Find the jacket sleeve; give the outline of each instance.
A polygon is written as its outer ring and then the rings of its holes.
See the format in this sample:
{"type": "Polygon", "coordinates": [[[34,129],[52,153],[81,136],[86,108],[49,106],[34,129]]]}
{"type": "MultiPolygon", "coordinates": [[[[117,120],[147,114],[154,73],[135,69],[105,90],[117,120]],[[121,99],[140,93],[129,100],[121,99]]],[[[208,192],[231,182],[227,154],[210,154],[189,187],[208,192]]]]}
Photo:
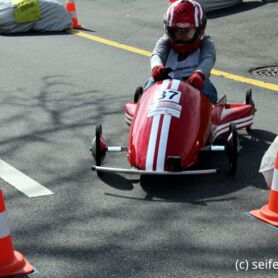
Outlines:
{"type": "Polygon", "coordinates": [[[199,65],[197,69],[199,72],[203,73],[206,78],[209,78],[210,74],[211,71],[215,63],[216,59],[216,50],[213,42],[210,36],[205,36],[202,43],[200,47],[200,58],[199,65]]]}
{"type": "Polygon", "coordinates": [[[166,63],[169,51],[169,47],[167,41],[168,40],[166,35],[164,35],[158,40],[154,48],[150,61],[151,69],[158,65],[165,65],[166,63]]]}

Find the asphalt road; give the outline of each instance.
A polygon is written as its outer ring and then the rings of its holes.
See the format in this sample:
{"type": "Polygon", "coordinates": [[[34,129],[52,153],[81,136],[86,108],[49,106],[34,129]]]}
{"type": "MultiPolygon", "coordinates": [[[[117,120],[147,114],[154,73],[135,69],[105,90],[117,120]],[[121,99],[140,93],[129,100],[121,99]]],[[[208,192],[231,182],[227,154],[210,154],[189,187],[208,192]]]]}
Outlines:
{"type": "MultiPolygon", "coordinates": [[[[217,88],[219,97],[225,94],[231,103],[243,102],[246,90],[251,87],[257,110],[252,136],[241,132],[240,139],[242,147],[237,176],[231,177],[225,171],[215,176],[180,178],[143,178],[113,174],[105,174],[100,178],[90,169],[93,162],[89,149],[96,124],[102,123],[104,135],[110,145],[127,145],[128,128],[124,122],[123,106],[133,99],[134,89],[145,82],[150,74],[148,57],[101,43],[69,33],[34,33],[0,36],[1,65],[0,70],[0,159],[52,191],[53,195],[29,198],[1,178],[0,185],[3,191],[15,249],[23,253],[38,271],[29,277],[65,278],[70,277],[172,277],[277,277],[277,271],[269,261],[278,262],[277,230],[246,215],[248,211],[259,208],[268,202],[268,191],[262,176],[258,171],[263,154],[278,133],[277,112],[278,90],[250,84],[251,80],[263,81],[278,87],[278,77],[253,75],[248,72],[251,67],[278,65],[277,0],[263,5],[260,1],[244,1],[244,5],[208,14],[208,32],[213,38],[217,48],[217,59],[215,70],[247,78],[247,83],[213,74],[211,79],[217,88]],[[249,271],[236,271],[236,262],[243,262],[242,266],[249,264],[249,271]],[[260,262],[263,269],[255,269],[260,262]]],[[[165,0],[112,0],[78,0],[76,4],[79,22],[83,25],[85,33],[132,46],[150,52],[163,32],[162,19],[169,2],[165,0]]],[[[125,154],[106,157],[106,165],[123,167],[128,166],[125,154]]],[[[224,157],[219,163],[225,167],[227,161],[224,157]]]]}

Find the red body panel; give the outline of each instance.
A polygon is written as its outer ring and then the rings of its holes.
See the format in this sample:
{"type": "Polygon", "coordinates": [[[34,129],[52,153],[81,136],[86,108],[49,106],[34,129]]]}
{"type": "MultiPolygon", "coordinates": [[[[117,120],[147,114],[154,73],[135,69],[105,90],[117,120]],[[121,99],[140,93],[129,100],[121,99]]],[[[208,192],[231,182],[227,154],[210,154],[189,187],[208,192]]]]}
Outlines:
{"type": "MultiPolygon", "coordinates": [[[[171,170],[167,160],[170,157],[180,157],[181,161],[180,167],[184,169],[197,163],[199,150],[207,143],[211,130],[211,112],[213,107],[208,98],[197,90],[185,83],[179,80],[164,80],[155,84],[145,91],[137,105],[130,129],[129,142],[129,160],[131,165],[141,169],[158,171],[171,170]]],[[[126,114],[131,115],[127,112],[135,109],[126,107],[126,114]]]]}
{"type": "Polygon", "coordinates": [[[234,123],[237,129],[249,127],[253,124],[255,110],[253,106],[248,104],[227,104],[225,95],[222,99],[219,104],[213,105],[206,96],[183,81],[173,79],[172,80],[167,79],[156,83],[145,91],[141,97],[138,103],[127,103],[125,107],[125,115],[126,123],[130,126],[130,130],[128,146],[129,155],[128,156],[131,166],[135,167],[142,170],[159,171],[172,171],[168,161],[168,157],[179,157],[180,161],[180,168],[185,169],[197,163],[200,149],[206,145],[211,145],[217,138],[229,135],[230,124],[234,123]]]}
{"type": "Polygon", "coordinates": [[[237,129],[241,129],[249,127],[253,124],[254,113],[255,113],[253,105],[245,104],[225,104],[223,105],[216,105],[213,110],[211,119],[212,123],[212,127],[211,134],[212,132],[211,143],[212,143],[219,137],[229,132],[229,127],[230,123],[234,123],[237,129]]]}

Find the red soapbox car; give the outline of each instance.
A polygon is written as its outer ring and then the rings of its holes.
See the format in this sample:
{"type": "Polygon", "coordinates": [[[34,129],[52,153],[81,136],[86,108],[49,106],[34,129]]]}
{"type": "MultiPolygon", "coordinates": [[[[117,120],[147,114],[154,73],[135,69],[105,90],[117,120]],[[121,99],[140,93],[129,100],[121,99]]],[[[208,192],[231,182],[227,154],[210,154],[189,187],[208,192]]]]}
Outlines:
{"type": "Polygon", "coordinates": [[[142,86],[135,89],[134,102],[130,102],[125,105],[125,121],[130,127],[128,142],[128,147],[107,146],[102,134],[102,129],[101,125],[96,126],[96,133],[90,149],[95,160],[95,165],[91,168],[99,172],[114,172],[136,174],[181,175],[207,174],[216,173],[219,169],[196,169],[199,163],[201,152],[225,152],[228,158],[229,167],[232,173],[236,173],[238,155],[240,148],[237,130],[245,128],[250,133],[255,112],[255,108],[250,88],[246,93],[245,104],[227,104],[225,95],[217,104],[212,104],[208,97],[184,81],[173,79],[167,79],[157,82],[143,92],[142,86]],[[127,151],[131,169],[106,167],[102,166],[105,155],[110,152],[120,152],[127,151]]]}

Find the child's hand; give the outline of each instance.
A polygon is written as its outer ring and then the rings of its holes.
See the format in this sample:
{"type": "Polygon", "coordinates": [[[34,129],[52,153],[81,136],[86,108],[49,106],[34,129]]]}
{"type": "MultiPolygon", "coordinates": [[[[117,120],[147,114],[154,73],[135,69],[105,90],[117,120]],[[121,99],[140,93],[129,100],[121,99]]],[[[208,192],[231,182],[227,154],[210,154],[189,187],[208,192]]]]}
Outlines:
{"type": "Polygon", "coordinates": [[[152,73],[151,73],[153,78],[154,78],[155,81],[157,81],[165,79],[168,77],[169,70],[162,65],[159,65],[157,66],[152,69],[152,73]]]}
{"type": "Polygon", "coordinates": [[[189,84],[196,88],[200,90],[202,90],[204,86],[205,77],[204,76],[201,72],[197,71],[196,71],[187,79],[189,80],[187,80],[189,84]]]}

